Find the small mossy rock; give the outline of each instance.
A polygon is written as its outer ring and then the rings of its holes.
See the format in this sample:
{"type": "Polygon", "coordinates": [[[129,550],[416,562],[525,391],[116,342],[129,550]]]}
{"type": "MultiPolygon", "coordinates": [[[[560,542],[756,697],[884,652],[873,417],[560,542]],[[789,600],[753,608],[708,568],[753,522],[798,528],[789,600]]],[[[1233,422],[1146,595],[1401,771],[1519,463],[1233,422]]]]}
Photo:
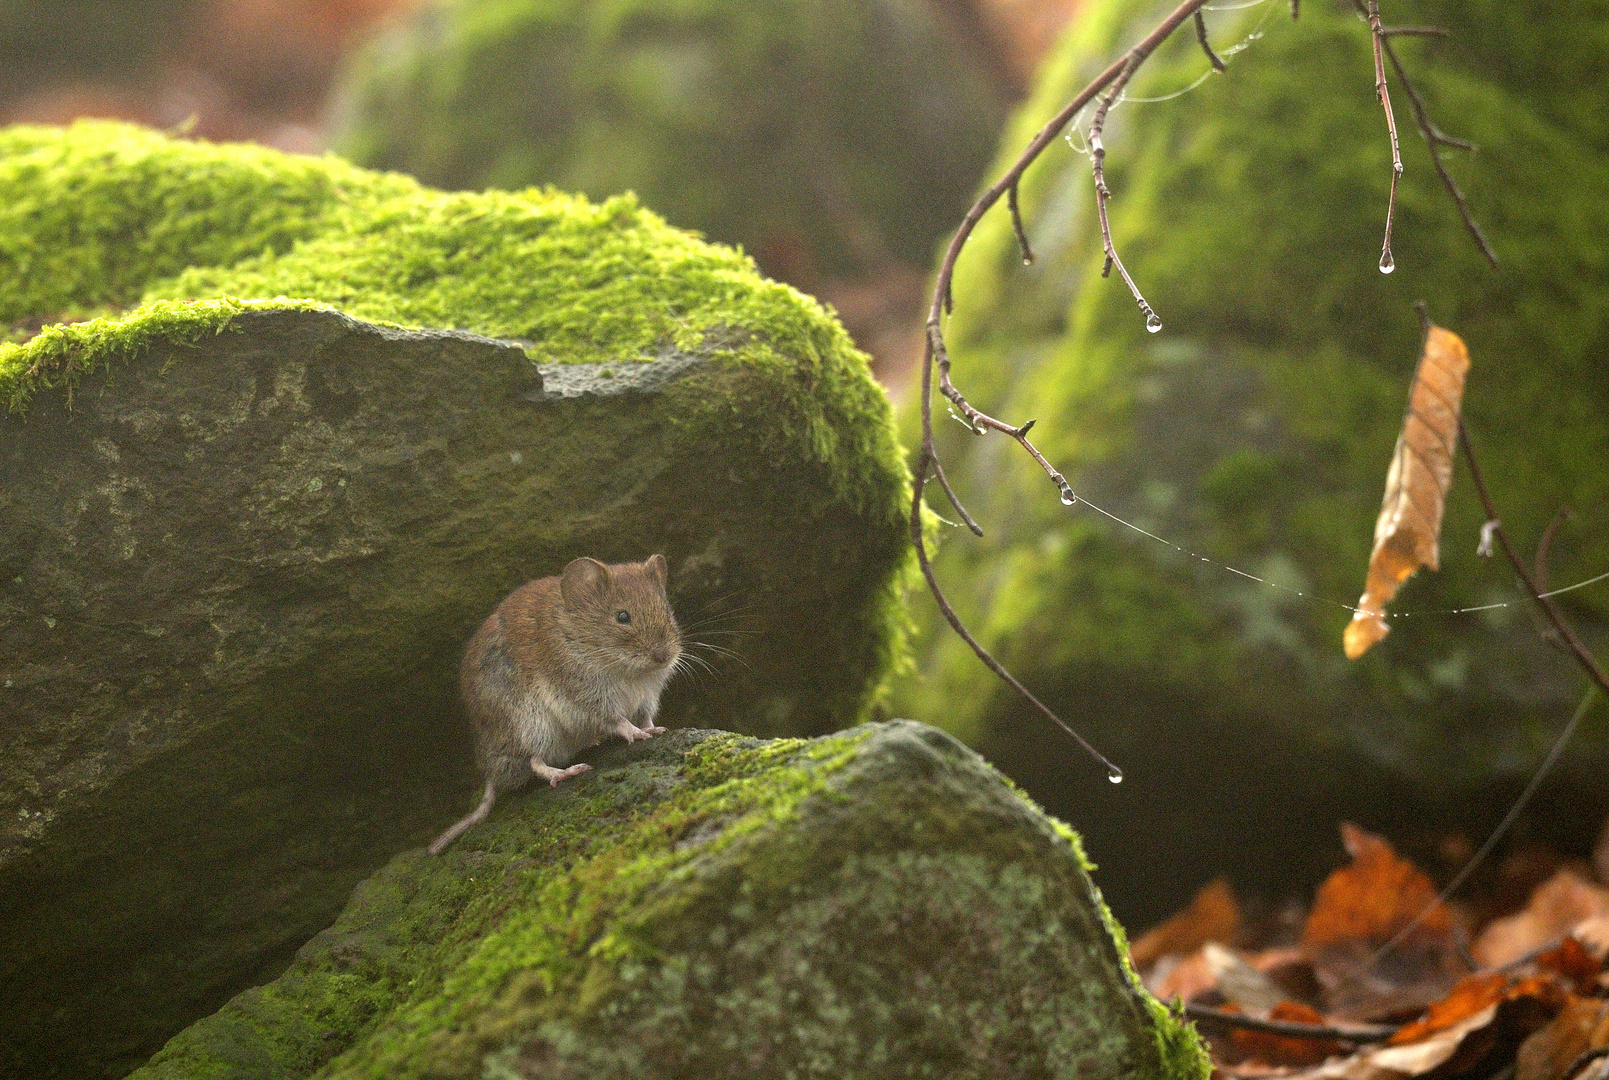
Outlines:
{"type": "Polygon", "coordinates": [[[140,1080],[353,1078],[534,1078],[1075,1077],[1091,1080],[1205,1080],[1209,1067],[1195,1034],[1138,987],[1074,833],[1038,809],[976,755],[934,728],[899,720],[812,740],[765,741],[692,729],[596,755],[593,772],[559,787],[513,797],[441,858],[406,852],[358,887],[337,922],[302,948],[287,971],[178,1035],[134,1076],[140,1080]]]}
{"type": "Polygon", "coordinates": [[[729,646],[741,659],[670,687],[662,716],[672,724],[719,721],[755,733],[821,733],[864,714],[900,649],[906,481],[886,400],[838,325],[811,299],[758,277],[747,259],[672,230],[625,198],[600,207],[554,193],[447,195],[331,161],[174,141],[114,124],[0,132],[0,319],[34,322],[28,340],[1,346],[0,477],[0,941],[0,1074],[121,1076],[176,1031],[272,970],[335,915],[351,886],[395,851],[426,838],[472,805],[476,783],[455,698],[457,656],[472,630],[510,589],[585,553],[614,562],[662,551],[670,559],[672,600],[697,638],[729,646]],[[35,328],[55,313],[100,309],[100,318],[35,328]]]}
{"type": "Polygon", "coordinates": [[[630,190],[672,223],[748,249],[771,271],[814,269],[837,276],[865,272],[873,248],[915,267],[927,265],[934,241],[959,218],[1005,118],[1005,97],[953,27],[946,27],[926,0],[701,0],[671,5],[654,0],[454,0],[429,4],[362,53],[343,90],[334,146],[359,164],[404,171],[438,187],[476,189],[550,183],[598,198],[630,190]]]}
{"type": "MultiPolygon", "coordinates": [[[[1405,169],[1397,209],[1394,274],[1377,271],[1391,165],[1366,28],[1345,4],[1304,4],[1295,23],[1278,3],[1206,16],[1220,53],[1245,40],[1226,71],[1180,97],[1114,109],[1105,140],[1115,246],[1164,324],[1151,335],[1117,274],[1104,280],[1089,161],[1058,143],[1025,174],[1021,205],[1038,261],[1024,268],[1004,208],[993,210],[960,260],[948,337],[957,386],[985,411],[1016,423],[1035,417],[1034,440],[1081,495],[1168,542],[1128,530],[1085,507],[1061,505],[1052,486],[1009,439],[975,439],[947,420],[936,429],[948,474],[988,536],[947,539],[937,571],[961,614],[1014,673],[1130,771],[1131,784],[1086,799],[1086,776],[1039,748],[1055,735],[993,678],[924,604],[921,673],[896,696],[901,713],[936,718],[979,745],[1058,813],[1078,799],[1080,826],[1102,850],[1116,909],[1158,917],[1214,871],[1233,869],[1288,890],[1292,864],[1309,865],[1312,834],[1373,804],[1381,825],[1422,826],[1433,811],[1473,831],[1538,761],[1583,690],[1579,672],[1538,637],[1506,566],[1474,556],[1482,515],[1463,461],[1457,462],[1437,573],[1421,572],[1398,597],[1392,635],[1356,664],[1343,659],[1340,635],[1363,584],[1381,492],[1420,346],[1413,300],[1467,340],[1472,356],[1465,411],[1504,521],[1526,553],[1562,505],[1577,513],[1555,540],[1550,581],[1561,586],[1609,570],[1609,299],[1601,237],[1609,234],[1602,7],[1422,0],[1386,12],[1388,23],[1447,27],[1451,40],[1394,39],[1439,126],[1478,145],[1478,154],[1442,153],[1502,260],[1495,270],[1482,258],[1437,178],[1400,86],[1391,78],[1405,169]],[[1225,563],[1286,587],[1279,591],[1213,565],[1225,563]],[[1445,611],[1504,602],[1510,606],[1459,616],[1445,611]]],[[[1164,15],[1166,4],[1107,0],[1087,6],[1004,139],[996,174],[1077,89],[1164,15]]],[[[1131,96],[1157,99],[1194,83],[1209,68],[1187,26],[1140,73],[1131,96]]],[[[1605,740],[1588,737],[1567,766],[1585,801],[1568,802],[1574,847],[1604,812],[1605,740]]],[[[1583,631],[1602,644],[1609,611],[1609,582],[1558,597],[1583,631]]]]}

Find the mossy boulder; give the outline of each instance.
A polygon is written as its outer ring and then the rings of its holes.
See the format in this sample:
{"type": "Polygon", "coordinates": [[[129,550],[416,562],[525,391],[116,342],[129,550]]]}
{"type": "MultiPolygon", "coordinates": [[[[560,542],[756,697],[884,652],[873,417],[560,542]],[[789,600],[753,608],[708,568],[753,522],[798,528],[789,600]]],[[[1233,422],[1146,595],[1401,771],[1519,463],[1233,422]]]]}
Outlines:
{"type": "Polygon", "coordinates": [[[881,258],[925,267],[936,239],[957,220],[992,149],[1005,112],[1005,95],[965,39],[927,0],[703,0],[670,4],[652,0],[455,0],[431,3],[362,52],[340,91],[333,145],[359,164],[404,171],[438,187],[475,189],[549,183],[598,198],[630,190],[672,223],[745,248],[769,271],[800,281],[815,271],[844,278],[866,272],[881,258]]]}
{"type": "Polygon", "coordinates": [[[1209,1069],[1196,1036],[1137,985],[1074,832],[1044,814],[973,753],[935,729],[899,720],[812,740],[760,741],[719,732],[683,730],[646,744],[603,751],[584,779],[512,798],[440,859],[408,851],[358,887],[340,918],[301,949],[283,976],[243,994],[176,1037],[134,1076],[140,1080],[340,1078],[1079,1077],[1089,1080],[1204,1080],[1209,1069]]]}
{"type": "Polygon", "coordinates": [[[900,650],[906,480],[886,400],[837,323],[809,298],[758,277],[748,259],[671,229],[626,198],[597,206],[553,192],[451,196],[337,162],[182,142],[114,124],[0,132],[0,321],[22,339],[0,347],[0,575],[0,1073],[115,1076],[276,964],[332,918],[357,879],[465,811],[476,785],[455,700],[456,656],[475,625],[513,587],[584,553],[612,560],[668,555],[674,603],[697,638],[735,652],[709,676],[673,684],[663,714],[671,724],[715,722],[756,733],[821,733],[862,716],[900,650]]]}
{"type": "MultiPolygon", "coordinates": [[[[1556,5],[1422,0],[1388,10],[1387,22],[1445,26],[1451,40],[1394,40],[1440,127],[1477,143],[1478,153],[1443,152],[1502,261],[1487,265],[1437,178],[1401,87],[1391,78],[1405,169],[1397,211],[1394,274],[1377,270],[1391,164],[1366,30],[1345,4],[1303,4],[1297,23],[1278,2],[1206,17],[1220,52],[1245,41],[1225,72],[1166,102],[1128,101],[1113,111],[1106,141],[1113,234],[1122,257],[1164,324],[1153,336],[1117,275],[1104,280],[1089,161],[1059,142],[1026,174],[1021,203],[1038,261],[1024,268],[1004,208],[992,212],[961,259],[949,332],[957,385],[993,416],[1037,423],[1033,438],[1084,497],[1169,542],[1160,543],[1079,506],[1063,507],[1050,484],[1014,444],[938,421],[947,471],[989,535],[948,534],[938,572],[963,615],[1012,670],[1129,770],[1129,784],[1093,795],[1088,772],[1042,750],[1056,735],[988,674],[924,604],[921,678],[901,689],[900,711],[938,720],[982,746],[1058,813],[1077,800],[1079,824],[1103,852],[1117,910],[1153,914],[1218,869],[1237,869],[1267,887],[1290,888],[1291,866],[1313,864],[1310,837],[1345,813],[1413,829],[1439,819],[1475,832],[1539,759],[1583,691],[1578,671],[1540,639],[1506,565],[1474,556],[1482,513],[1460,460],[1447,512],[1440,573],[1420,573],[1400,595],[1392,636],[1356,664],[1342,658],[1341,633],[1362,586],[1380,497],[1420,343],[1413,300],[1467,339],[1473,358],[1465,412],[1505,522],[1527,555],[1561,505],[1576,512],[1554,543],[1551,582],[1561,586],[1609,570],[1609,295],[1601,237],[1609,235],[1602,11],[1556,5]],[[1221,569],[1222,562],[1287,587],[1279,591],[1221,569]],[[1511,606],[1456,616],[1443,611],[1503,602],[1511,606]]],[[[1087,7],[1003,141],[997,173],[1076,89],[1161,18],[1165,5],[1104,1],[1087,7]]],[[[1581,788],[1562,827],[1579,843],[1604,811],[1602,709],[1564,769],[1581,788]]],[[[1191,85],[1209,69],[1187,26],[1139,75],[1131,96],[1158,99],[1191,85]]],[[[1558,597],[1562,607],[1600,644],[1609,621],[1609,582],[1558,597]]]]}

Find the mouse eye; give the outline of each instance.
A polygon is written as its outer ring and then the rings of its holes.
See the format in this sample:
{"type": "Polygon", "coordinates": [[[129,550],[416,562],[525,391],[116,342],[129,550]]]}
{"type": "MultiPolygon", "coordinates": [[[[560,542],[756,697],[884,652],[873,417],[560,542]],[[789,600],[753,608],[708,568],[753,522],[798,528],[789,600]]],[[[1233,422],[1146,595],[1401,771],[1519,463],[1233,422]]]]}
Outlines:
{"type": "Polygon", "coordinates": [[[629,625],[631,622],[631,616],[627,610],[622,609],[616,612],[615,617],[616,622],[623,625],[629,625]]]}

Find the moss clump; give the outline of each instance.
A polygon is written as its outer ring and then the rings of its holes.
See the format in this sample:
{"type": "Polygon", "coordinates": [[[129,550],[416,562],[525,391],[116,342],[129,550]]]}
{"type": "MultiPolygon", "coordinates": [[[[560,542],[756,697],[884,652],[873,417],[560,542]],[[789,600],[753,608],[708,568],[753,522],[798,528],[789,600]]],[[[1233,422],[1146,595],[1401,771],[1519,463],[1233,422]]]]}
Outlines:
{"type": "Polygon", "coordinates": [[[1198,1039],[1137,986],[1090,880],[1076,836],[1023,799],[975,756],[935,731],[901,721],[816,740],[764,743],[711,732],[681,732],[645,747],[608,751],[584,781],[514,799],[441,860],[407,853],[359,887],[338,922],[307,945],[287,972],[178,1036],[134,1077],[391,1077],[1028,1076],[1202,1080],[1209,1070],[1198,1039]]]}
{"type": "Polygon", "coordinates": [[[926,264],[933,241],[960,215],[1004,115],[1003,98],[958,34],[926,4],[907,0],[699,0],[671,5],[651,0],[472,0],[431,4],[369,48],[347,80],[342,153],[365,165],[402,170],[440,187],[477,189],[551,183],[598,198],[630,190],[672,222],[755,252],[772,270],[814,260],[829,274],[867,270],[867,242],[912,265],[926,264]]]}
{"type": "MultiPolygon", "coordinates": [[[[961,260],[949,333],[958,386],[994,416],[1037,420],[1037,442],[1080,494],[1176,544],[1314,596],[1356,602],[1385,474],[1419,345],[1412,300],[1468,339],[1474,360],[1465,410],[1507,523],[1528,546],[1562,504],[1581,515],[1560,535],[1551,580],[1564,585],[1609,567],[1609,473],[1601,465],[1609,427],[1609,298],[1599,237],[1609,230],[1602,123],[1609,101],[1602,80],[1583,77],[1602,64],[1600,18],[1579,8],[1447,1],[1410,5],[1390,18],[1448,27],[1453,45],[1401,39],[1397,45],[1439,124],[1479,145],[1478,155],[1445,154],[1503,261],[1495,271],[1480,256],[1435,175],[1399,90],[1396,99],[1405,166],[1396,227],[1396,273],[1376,271],[1390,162],[1366,32],[1344,8],[1317,4],[1294,24],[1271,5],[1207,16],[1220,49],[1257,34],[1224,72],[1179,98],[1115,109],[1106,139],[1113,233],[1126,263],[1165,324],[1151,336],[1117,276],[1103,281],[1088,161],[1058,144],[1026,175],[1022,203],[1039,262],[1022,267],[1004,210],[992,213],[961,260]]],[[[939,571],[964,615],[1014,671],[1058,708],[1086,719],[1104,750],[1151,775],[1194,776],[1221,762],[1225,770],[1200,793],[1250,828],[1268,829],[1266,752],[1290,763],[1291,804],[1345,797],[1350,769],[1440,792],[1528,768],[1579,694],[1573,671],[1539,642],[1520,604],[1483,615],[1410,617],[1362,663],[1347,665],[1338,646],[1348,611],[1238,578],[1080,508],[1064,509],[1039,473],[1004,441],[971,439],[947,423],[938,430],[951,476],[990,536],[946,545],[939,571]]],[[[922,681],[906,688],[899,707],[987,741],[1037,726],[927,614],[922,681]]],[[[1003,141],[999,170],[1074,90],[1163,14],[1155,3],[1091,4],[1003,141]]],[[[1473,557],[1481,513],[1460,465],[1444,527],[1443,570],[1413,580],[1395,607],[1429,613],[1517,599],[1506,569],[1473,557]]],[[[1208,66],[1186,31],[1147,64],[1131,94],[1156,98],[1191,84],[1208,66]]],[[[1165,843],[1125,814],[1110,826],[1160,852],[1212,840],[1160,819],[1177,843],[1165,843]]],[[[1609,588],[1561,596],[1589,629],[1609,623],[1609,588]]],[[[1237,835],[1242,826],[1221,819],[1207,830],[1237,835]]]]}
{"type": "Polygon", "coordinates": [[[84,363],[111,351],[137,352],[148,339],[182,342],[226,325],[231,297],[308,299],[372,321],[465,330],[524,341],[542,363],[649,359],[658,346],[702,348],[794,381],[805,429],[776,432],[837,463],[838,492],[862,511],[878,501],[897,514],[897,487],[868,492],[864,454],[895,477],[904,471],[888,429],[886,403],[841,327],[816,304],[788,287],[758,279],[751,260],[673,229],[625,195],[597,205],[550,190],[460,195],[429,190],[406,178],[358,170],[335,159],[299,158],[253,147],[178,142],[126,125],[82,121],[65,130],[19,126],[0,136],[0,322],[101,305],[156,305],[72,331],[42,334],[23,344],[0,345],[0,399],[15,412],[39,385],[69,385],[84,363]]]}

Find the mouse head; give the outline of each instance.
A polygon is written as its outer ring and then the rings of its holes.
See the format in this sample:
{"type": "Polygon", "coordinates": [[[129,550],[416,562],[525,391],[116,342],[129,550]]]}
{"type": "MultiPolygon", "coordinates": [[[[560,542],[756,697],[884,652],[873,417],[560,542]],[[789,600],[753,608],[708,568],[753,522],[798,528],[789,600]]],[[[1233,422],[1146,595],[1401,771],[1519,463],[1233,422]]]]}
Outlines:
{"type": "Polygon", "coordinates": [[[665,558],[657,553],[644,562],[607,565],[591,558],[578,558],[567,565],[560,581],[566,636],[595,660],[603,663],[622,675],[646,675],[669,670],[681,654],[680,633],[666,594],[668,571],[665,558]]]}

